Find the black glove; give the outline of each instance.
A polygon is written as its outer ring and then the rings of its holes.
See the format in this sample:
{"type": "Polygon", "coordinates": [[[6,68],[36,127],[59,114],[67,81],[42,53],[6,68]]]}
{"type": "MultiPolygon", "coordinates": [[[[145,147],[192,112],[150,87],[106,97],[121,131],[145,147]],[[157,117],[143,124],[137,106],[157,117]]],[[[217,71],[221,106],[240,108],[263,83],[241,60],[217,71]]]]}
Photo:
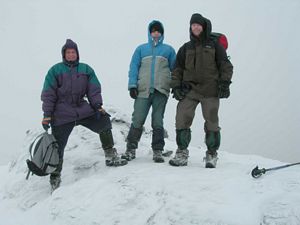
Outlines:
{"type": "Polygon", "coordinates": [[[42,121],[42,126],[45,131],[48,131],[49,127],[50,129],[51,117],[45,117],[42,121]]]}
{"type": "Polygon", "coordinates": [[[130,88],[129,93],[130,93],[130,97],[134,99],[136,99],[138,95],[138,91],[137,88],[130,88]]]}
{"type": "Polygon", "coordinates": [[[100,120],[102,116],[110,116],[108,117],[112,116],[108,113],[106,111],[103,107],[102,109],[102,105],[99,105],[98,109],[96,111],[96,119],[99,120],[100,120]]]}
{"type": "Polygon", "coordinates": [[[192,88],[191,84],[188,82],[183,81],[181,85],[181,89],[184,93],[186,95],[189,91],[190,93],[190,91],[192,88]]]}
{"type": "Polygon", "coordinates": [[[180,88],[182,87],[176,87],[172,89],[173,97],[174,98],[179,101],[183,99],[184,99],[185,95],[185,92],[180,88]]]}
{"type": "Polygon", "coordinates": [[[228,98],[230,95],[230,89],[229,87],[232,82],[231,81],[227,81],[221,80],[218,82],[218,97],[221,98],[228,98]]]}

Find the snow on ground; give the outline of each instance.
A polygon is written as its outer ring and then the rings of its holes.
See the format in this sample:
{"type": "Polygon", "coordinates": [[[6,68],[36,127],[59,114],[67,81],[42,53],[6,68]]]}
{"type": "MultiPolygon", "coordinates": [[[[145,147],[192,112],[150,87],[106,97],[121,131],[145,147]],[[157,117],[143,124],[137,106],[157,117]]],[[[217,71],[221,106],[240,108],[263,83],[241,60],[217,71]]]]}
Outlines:
{"type": "MultiPolygon", "coordinates": [[[[217,169],[205,169],[202,159],[205,152],[204,148],[191,147],[188,167],[170,167],[167,162],[160,164],[153,163],[151,149],[151,130],[146,128],[139,146],[136,160],[130,162],[127,166],[116,168],[109,168],[104,165],[104,155],[97,135],[81,127],[76,127],[71,135],[66,151],[61,186],[51,196],[48,177],[31,176],[29,180],[25,180],[27,169],[25,161],[28,157],[28,147],[32,139],[42,130],[31,130],[27,132],[22,151],[18,157],[8,165],[0,167],[1,182],[0,187],[0,225],[16,225],[25,224],[38,225],[42,224],[47,225],[136,225],[187,225],[191,224],[212,225],[300,225],[300,166],[292,167],[268,173],[257,179],[252,178],[250,174],[252,169],[257,165],[267,168],[283,164],[282,162],[271,160],[253,155],[237,155],[223,151],[219,152],[219,160],[217,169]]],[[[112,108],[108,111],[112,115],[113,125],[113,132],[117,148],[120,154],[125,151],[125,140],[129,127],[129,117],[112,108]]],[[[166,150],[176,150],[176,144],[166,139],[166,150]]]]}

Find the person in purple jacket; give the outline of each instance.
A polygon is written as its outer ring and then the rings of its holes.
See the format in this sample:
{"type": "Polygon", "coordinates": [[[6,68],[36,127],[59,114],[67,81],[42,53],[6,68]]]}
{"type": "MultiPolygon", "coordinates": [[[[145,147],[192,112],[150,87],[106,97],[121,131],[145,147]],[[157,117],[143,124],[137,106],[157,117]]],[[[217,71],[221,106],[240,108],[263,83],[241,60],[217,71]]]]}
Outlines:
{"type": "Polygon", "coordinates": [[[115,148],[112,133],[111,131],[112,127],[109,114],[102,108],[103,103],[101,93],[101,86],[93,69],[87,64],[79,62],[79,51],[76,43],[68,38],[62,49],[62,55],[63,61],[51,67],[46,76],[41,96],[44,117],[42,123],[43,128],[47,131],[51,124],[52,132],[58,142],[59,147],[60,165],[56,172],[50,175],[50,184],[57,188],[61,181],[61,174],[63,161],[64,151],[69,136],[75,126],[80,125],[86,127],[94,132],[99,134],[102,145],[105,155],[105,162],[107,166],[122,166],[128,163],[126,160],[119,157],[115,148]]]}

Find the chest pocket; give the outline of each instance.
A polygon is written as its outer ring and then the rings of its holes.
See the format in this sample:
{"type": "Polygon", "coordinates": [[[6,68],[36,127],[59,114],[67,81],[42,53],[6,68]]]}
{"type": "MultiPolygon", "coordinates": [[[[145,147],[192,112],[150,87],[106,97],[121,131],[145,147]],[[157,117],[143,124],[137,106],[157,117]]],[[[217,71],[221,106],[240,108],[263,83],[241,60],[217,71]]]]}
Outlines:
{"type": "Polygon", "coordinates": [[[215,53],[215,49],[213,48],[212,48],[207,47],[203,48],[203,53],[202,57],[203,61],[203,67],[209,69],[215,69],[216,67],[215,53]]]}
{"type": "Polygon", "coordinates": [[[192,50],[188,50],[186,51],[185,66],[187,70],[195,70],[195,66],[196,62],[195,63],[196,58],[195,58],[196,56],[196,52],[193,48],[192,50]]]}

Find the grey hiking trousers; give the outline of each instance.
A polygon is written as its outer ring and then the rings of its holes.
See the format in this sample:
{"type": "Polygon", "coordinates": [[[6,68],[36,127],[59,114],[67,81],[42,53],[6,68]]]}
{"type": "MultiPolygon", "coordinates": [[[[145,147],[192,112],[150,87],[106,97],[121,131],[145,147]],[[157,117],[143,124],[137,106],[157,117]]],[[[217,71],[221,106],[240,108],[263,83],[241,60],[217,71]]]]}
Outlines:
{"type": "Polygon", "coordinates": [[[176,129],[189,129],[192,125],[195,114],[196,108],[200,102],[201,105],[203,117],[205,121],[204,128],[205,131],[220,131],[218,115],[219,103],[219,98],[215,97],[206,98],[192,99],[191,97],[187,96],[182,100],[177,103],[176,122],[176,129]]]}

